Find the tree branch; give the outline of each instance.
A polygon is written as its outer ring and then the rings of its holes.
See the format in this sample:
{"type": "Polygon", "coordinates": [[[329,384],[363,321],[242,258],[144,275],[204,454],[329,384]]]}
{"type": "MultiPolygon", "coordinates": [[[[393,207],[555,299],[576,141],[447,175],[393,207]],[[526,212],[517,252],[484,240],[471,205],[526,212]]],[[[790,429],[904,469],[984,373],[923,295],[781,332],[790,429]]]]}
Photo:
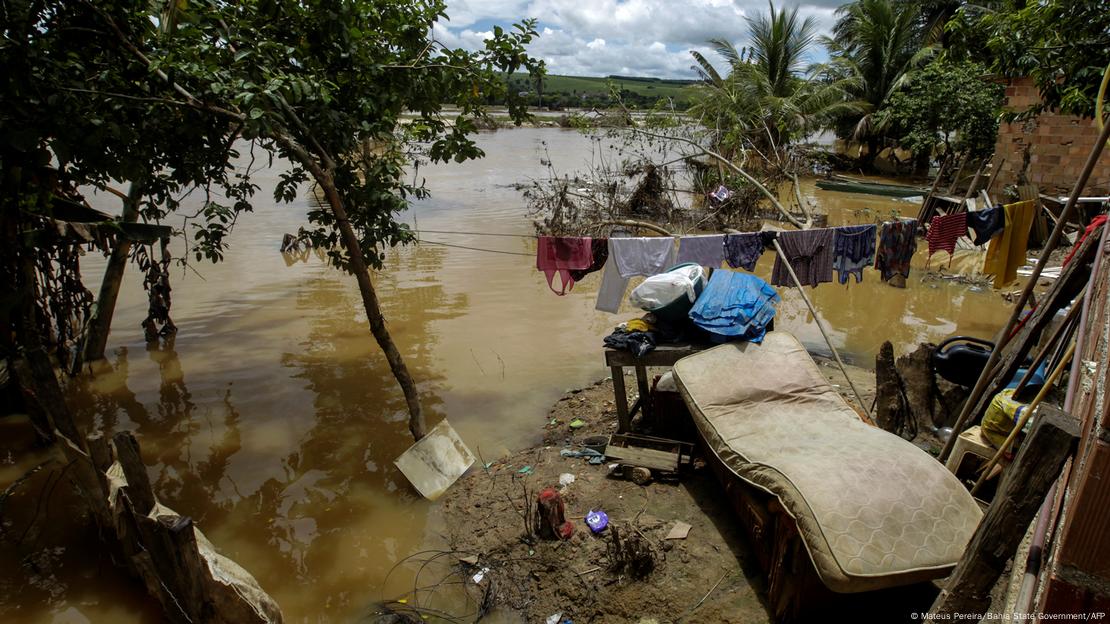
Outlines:
{"type": "Polygon", "coordinates": [[[797,219],[783,206],[776,196],[769,191],[765,186],[748,173],[725,157],[703,146],[694,140],[683,137],[659,134],[638,128],[630,125],[628,129],[634,132],[663,140],[669,140],[685,143],[695,148],[703,154],[715,159],[756,187],[771,203],[780,214],[791,224],[800,229],[806,229],[807,225],[797,219]]]}

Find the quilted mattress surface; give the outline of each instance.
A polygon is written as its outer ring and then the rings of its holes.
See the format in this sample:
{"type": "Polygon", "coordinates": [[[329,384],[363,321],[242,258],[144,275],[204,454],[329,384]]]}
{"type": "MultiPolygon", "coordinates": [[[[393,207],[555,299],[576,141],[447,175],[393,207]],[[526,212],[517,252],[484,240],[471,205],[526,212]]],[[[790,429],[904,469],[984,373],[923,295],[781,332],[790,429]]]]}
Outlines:
{"type": "Polygon", "coordinates": [[[763,344],[729,343],[684,358],[674,365],[674,378],[709,449],[739,478],[776,496],[795,521],[821,580],[835,592],[859,592],[912,583],[946,575],[959,560],[981,517],[981,510],[963,486],[939,462],[904,439],[861,422],[857,414],[829,384],[802,345],[789,333],[769,332],[763,344]]]}

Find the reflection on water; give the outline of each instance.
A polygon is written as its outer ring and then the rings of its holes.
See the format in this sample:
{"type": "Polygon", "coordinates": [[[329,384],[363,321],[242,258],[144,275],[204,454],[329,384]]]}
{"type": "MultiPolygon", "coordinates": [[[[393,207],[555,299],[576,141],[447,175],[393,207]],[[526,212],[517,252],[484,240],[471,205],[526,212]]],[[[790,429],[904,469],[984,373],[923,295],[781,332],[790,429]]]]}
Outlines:
{"type": "MultiPolygon", "coordinates": [[[[245,566],[278,601],[290,621],[351,621],[376,601],[403,592],[412,578],[396,573],[381,587],[395,561],[436,543],[435,506],[419,499],[391,463],[409,444],[405,403],[368,329],[354,279],[326,267],[314,254],[295,262],[277,253],[282,235],[304,224],[306,201],[277,206],[264,201],[280,170],[265,171],[257,208],[237,225],[224,263],[197,267],[202,276],[174,271],[174,317],[181,329],[174,343],[147,348],[139,324],[146,311],[139,275],[129,271],[116,316],[108,360],[70,386],[70,398],[83,424],[93,431],[135,430],[160,500],[195,520],[222,552],[245,566]]],[[[488,460],[536,441],[548,407],[565,390],[604,376],[600,339],[635,310],[612,316],[592,310],[599,276],[590,276],[565,298],[553,296],[531,258],[425,244],[387,251],[387,270],[374,278],[389,326],[419,385],[431,424],[447,416],[466,441],[488,460]]],[[[531,234],[520,195],[509,184],[546,174],[540,160],[549,154],[561,171],[573,170],[591,157],[590,142],[573,131],[522,129],[482,135],[484,161],[422,169],[433,194],[404,217],[421,229],[531,234]]],[[[989,337],[1007,314],[996,295],[943,281],[922,281],[918,269],[905,290],[890,288],[866,271],[863,285],[824,285],[810,293],[839,348],[865,364],[888,338],[901,350],[957,332],[989,337]]],[[[134,583],[126,582],[103,561],[92,536],[63,521],[77,503],[65,492],[55,493],[51,516],[58,529],[43,534],[38,549],[51,546],[48,584],[19,564],[28,547],[0,550],[0,617],[6,622],[157,621],[157,613],[134,583]]],[[[895,211],[916,212],[916,204],[859,195],[827,193],[807,188],[835,224],[865,222],[895,211]]],[[[776,328],[797,333],[812,349],[823,350],[823,340],[797,293],[786,292],[776,328]]],[[[535,241],[527,238],[426,234],[426,239],[532,255],[535,241]]],[[[3,485],[40,459],[41,452],[0,468],[3,485]]],[[[29,442],[7,439],[0,451],[21,456],[29,442]]],[[[89,257],[85,274],[96,285],[102,261],[89,257]]],[[[764,256],[756,273],[769,278],[773,255],[764,256]]],[[[111,198],[102,199],[101,209],[117,211],[111,198]]],[[[925,266],[923,249],[914,268],[925,266]]]]}

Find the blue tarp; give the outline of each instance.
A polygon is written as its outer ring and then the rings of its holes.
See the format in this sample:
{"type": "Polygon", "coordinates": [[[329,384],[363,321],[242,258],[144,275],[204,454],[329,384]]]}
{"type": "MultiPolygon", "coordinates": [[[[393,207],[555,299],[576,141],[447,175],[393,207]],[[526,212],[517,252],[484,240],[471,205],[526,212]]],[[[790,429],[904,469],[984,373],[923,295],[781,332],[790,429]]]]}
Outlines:
{"type": "Polygon", "coordinates": [[[720,269],[714,271],[708,285],[696,301],[689,313],[691,320],[702,329],[720,336],[743,339],[757,343],[762,341],[767,325],[774,317],[777,303],[782,299],[767,282],[751,274],[720,269]]]}

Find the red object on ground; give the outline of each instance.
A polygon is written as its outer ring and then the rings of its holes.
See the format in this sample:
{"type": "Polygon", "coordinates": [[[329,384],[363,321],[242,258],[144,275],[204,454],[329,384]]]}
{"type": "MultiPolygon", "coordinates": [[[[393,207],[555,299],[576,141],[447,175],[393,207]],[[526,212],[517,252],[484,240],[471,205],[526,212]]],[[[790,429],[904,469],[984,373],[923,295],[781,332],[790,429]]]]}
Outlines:
{"type": "Polygon", "coordinates": [[[537,498],[536,511],[536,530],[541,538],[552,539],[568,539],[573,535],[574,525],[565,519],[565,506],[558,491],[554,488],[548,487],[541,491],[537,498]]]}

